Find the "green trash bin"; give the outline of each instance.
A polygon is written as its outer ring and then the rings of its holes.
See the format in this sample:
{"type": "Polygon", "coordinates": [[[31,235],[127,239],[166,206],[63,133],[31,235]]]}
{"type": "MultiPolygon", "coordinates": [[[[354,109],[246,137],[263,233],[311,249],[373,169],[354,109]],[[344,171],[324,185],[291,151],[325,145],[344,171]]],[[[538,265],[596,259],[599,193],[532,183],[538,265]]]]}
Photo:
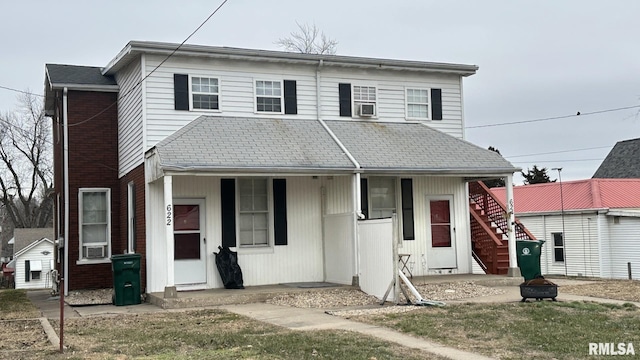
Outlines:
{"type": "Polygon", "coordinates": [[[122,254],[111,256],[112,266],[114,291],[113,300],[114,305],[119,306],[141,304],[140,283],[140,266],[141,254],[122,254]]]}
{"type": "Polygon", "coordinates": [[[540,259],[542,246],[544,242],[543,240],[526,240],[528,241],[518,240],[516,242],[517,262],[525,281],[534,279],[541,275],[540,259]]]}

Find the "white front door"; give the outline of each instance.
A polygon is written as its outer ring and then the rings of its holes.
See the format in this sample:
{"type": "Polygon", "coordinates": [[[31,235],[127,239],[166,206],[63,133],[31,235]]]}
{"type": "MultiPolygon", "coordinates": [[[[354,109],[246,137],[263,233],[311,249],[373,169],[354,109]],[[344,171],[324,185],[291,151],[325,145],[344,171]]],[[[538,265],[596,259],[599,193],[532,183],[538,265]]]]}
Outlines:
{"type": "Polygon", "coordinates": [[[206,283],[206,259],[205,218],[204,200],[200,199],[174,199],[174,272],[176,285],[194,285],[206,283]]]}
{"type": "Polygon", "coordinates": [[[427,259],[429,269],[450,269],[457,268],[457,264],[455,234],[453,203],[453,196],[427,196],[427,206],[428,230],[427,259]]]}

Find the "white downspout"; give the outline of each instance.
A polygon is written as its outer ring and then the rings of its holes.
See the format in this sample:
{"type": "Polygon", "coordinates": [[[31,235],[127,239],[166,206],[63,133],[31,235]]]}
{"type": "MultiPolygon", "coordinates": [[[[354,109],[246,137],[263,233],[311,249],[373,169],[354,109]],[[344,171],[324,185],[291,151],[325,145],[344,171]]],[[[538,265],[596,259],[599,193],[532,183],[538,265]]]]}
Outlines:
{"type": "Polygon", "coordinates": [[[364,218],[361,207],[361,185],[360,187],[361,176],[360,172],[361,166],[344,145],[322,119],[321,94],[321,69],[323,65],[323,60],[320,58],[316,72],[316,92],[317,114],[317,119],[322,126],[353,164],[356,168],[352,183],[354,217],[353,222],[353,234],[354,242],[353,246],[354,254],[354,263],[355,267],[354,272],[355,276],[359,274],[359,252],[357,219],[362,219],[364,218]]]}
{"type": "Polygon", "coordinates": [[[64,280],[64,294],[68,296],[69,280],[69,258],[68,260],[69,253],[68,249],[69,245],[69,208],[70,204],[69,189],[69,168],[68,164],[69,158],[68,123],[68,100],[67,95],[68,91],[67,87],[64,87],[63,92],[63,103],[62,105],[63,109],[62,113],[63,119],[63,135],[64,139],[63,144],[64,170],[63,168],[64,176],[64,213],[64,262],[63,276],[64,280]]]}
{"type": "Polygon", "coordinates": [[[507,209],[508,222],[507,226],[508,238],[509,265],[508,274],[509,277],[520,277],[521,273],[517,263],[515,227],[514,196],[513,189],[513,175],[509,174],[506,179],[506,187],[507,209]]]}

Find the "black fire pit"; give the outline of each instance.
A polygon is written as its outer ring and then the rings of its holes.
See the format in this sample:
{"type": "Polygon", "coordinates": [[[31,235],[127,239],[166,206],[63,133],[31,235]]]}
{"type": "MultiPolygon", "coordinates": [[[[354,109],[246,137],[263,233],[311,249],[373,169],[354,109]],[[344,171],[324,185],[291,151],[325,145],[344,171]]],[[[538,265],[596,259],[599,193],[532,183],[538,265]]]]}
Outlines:
{"type": "Polygon", "coordinates": [[[540,301],[546,298],[549,298],[555,301],[558,293],[556,284],[543,278],[542,276],[538,278],[534,279],[523,282],[520,286],[520,293],[522,298],[521,302],[525,302],[529,298],[533,298],[540,301]]]}

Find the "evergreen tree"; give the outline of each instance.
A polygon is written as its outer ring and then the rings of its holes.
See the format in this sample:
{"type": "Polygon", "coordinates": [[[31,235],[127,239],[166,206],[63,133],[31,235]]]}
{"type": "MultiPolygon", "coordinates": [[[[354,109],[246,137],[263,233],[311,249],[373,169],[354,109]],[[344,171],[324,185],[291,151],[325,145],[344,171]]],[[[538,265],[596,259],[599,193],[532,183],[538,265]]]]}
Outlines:
{"type": "Polygon", "coordinates": [[[547,168],[539,168],[534,164],[532,169],[527,168],[527,173],[521,171],[521,174],[524,178],[524,183],[525,185],[545,183],[549,183],[556,182],[556,180],[551,180],[547,172],[547,168]]]}
{"type": "MultiPolygon", "coordinates": [[[[484,180],[483,182],[488,188],[503,187],[505,186],[505,179],[503,178],[498,178],[494,179],[484,180]]],[[[492,146],[488,146],[488,150],[493,151],[499,154],[500,154],[500,151],[492,146]]]]}

